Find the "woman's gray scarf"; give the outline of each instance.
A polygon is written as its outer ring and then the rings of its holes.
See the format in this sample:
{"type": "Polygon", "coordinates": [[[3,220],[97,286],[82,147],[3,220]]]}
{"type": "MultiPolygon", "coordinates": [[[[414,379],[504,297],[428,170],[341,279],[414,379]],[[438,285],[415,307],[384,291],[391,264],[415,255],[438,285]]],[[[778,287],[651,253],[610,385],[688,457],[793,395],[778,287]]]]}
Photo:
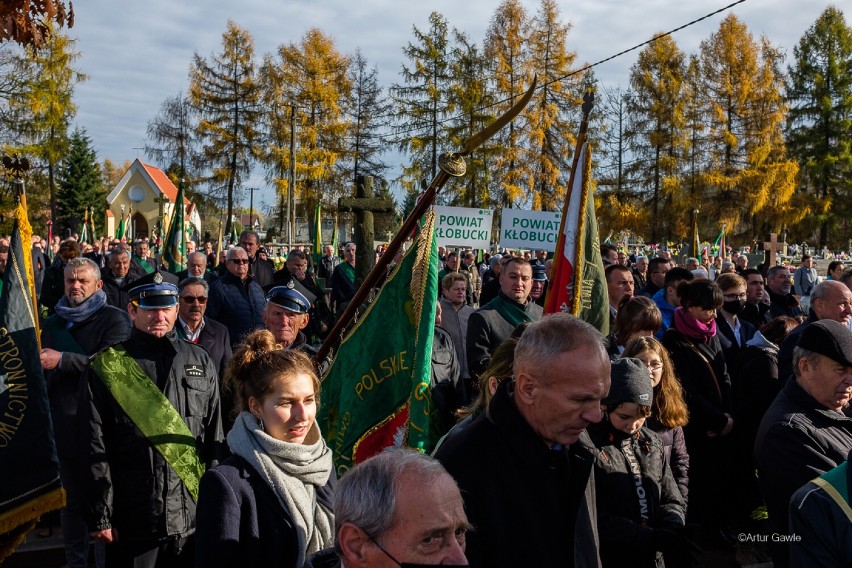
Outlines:
{"type": "Polygon", "coordinates": [[[55,307],[55,311],[58,316],[63,319],[75,323],[79,323],[86,320],[107,304],[107,296],[103,290],[99,289],[95,293],[82,303],[76,307],[72,307],[68,301],[67,296],[63,295],[55,307]]]}
{"type": "Polygon", "coordinates": [[[263,432],[254,416],[244,410],[237,418],[227,437],[228,444],[232,452],[246,460],[263,478],[272,489],[285,509],[290,512],[295,525],[299,548],[296,566],[304,564],[307,555],[333,545],[333,513],[316,500],[316,488],[327,484],[333,466],[332,453],[321,436],[318,425],[314,422],[303,444],[285,442],[274,438],[263,432]]]}

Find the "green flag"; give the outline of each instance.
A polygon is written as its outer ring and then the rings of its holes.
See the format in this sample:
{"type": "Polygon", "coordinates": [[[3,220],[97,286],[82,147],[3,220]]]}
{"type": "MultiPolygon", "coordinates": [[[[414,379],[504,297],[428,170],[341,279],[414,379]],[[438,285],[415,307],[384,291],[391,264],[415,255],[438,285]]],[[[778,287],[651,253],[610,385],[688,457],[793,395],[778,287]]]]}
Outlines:
{"type": "Polygon", "coordinates": [[[116,232],[115,239],[121,240],[125,235],[125,223],[124,214],[122,210],[119,224],[116,232]]]}
{"type": "Polygon", "coordinates": [[[693,210],[693,224],[691,240],[691,255],[696,258],[700,259],[700,252],[699,250],[700,242],[698,230],[698,209],[693,210]]]}
{"type": "Polygon", "coordinates": [[[314,266],[318,266],[321,260],[323,252],[322,249],[322,232],[321,209],[321,205],[319,202],[316,207],[314,223],[313,256],[314,266]]]}
{"type": "Polygon", "coordinates": [[[338,218],[336,214],[334,224],[332,237],[333,255],[338,256],[339,244],[338,238],[339,240],[338,218]]]}
{"type": "Polygon", "coordinates": [[[431,399],[429,388],[431,377],[431,356],[438,289],[438,273],[437,250],[434,235],[434,215],[429,213],[424,227],[414,244],[389,276],[374,300],[354,327],[343,340],[322,383],[322,399],[318,421],[333,452],[338,475],[389,446],[406,446],[429,452],[432,444],[430,427],[431,399]]]}
{"type": "Polygon", "coordinates": [[[88,209],[85,209],[84,214],[83,227],[80,236],[80,242],[88,242],[88,225],[89,221],[88,214],[89,214],[88,209]]]}
{"type": "Polygon", "coordinates": [[[184,198],[184,187],[183,180],[179,181],[179,190],[173,210],[172,218],[166,240],[164,244],[163,257],[164,263],[168,267],[168,271],[172,273],[180,272],[186,268],[186,238],[185,221],[184,198]]]}
{"type": "Polygon", "coordinates": [[[584,140],[578,147],[577,171],[572,174],[571,190],[567,193],[563,211],[562,228],[557,241],[551,280],[549,284],[544,309],[545,313],[567,312],[591,324],[605,335],[609,334],[609,310],[608,295],[600,249],[593,191],[591,183],[591,150],[584,140]]]}
{"type": "Polygon", "coordinates": [[[12,552],[43,514],[65,506],[65,495],[60,485],[59,468],[43,371],[39,361],[38,314],[36,310],[31,248],[32,232],[27,215],[25,197],[21,195],[21,201],[15,212],[15,221],[9,246],[7,266],[2,278],[4,291],[0,297],[0,461],[2,472],[0,486],[0,564],[12,552]]]}
{"type": "Polygon", "coordinates": [[[91,237],[93,243],[97,238],[93,208],[88,209],[90,212],[89,217],[91,224],[91,237]]]}

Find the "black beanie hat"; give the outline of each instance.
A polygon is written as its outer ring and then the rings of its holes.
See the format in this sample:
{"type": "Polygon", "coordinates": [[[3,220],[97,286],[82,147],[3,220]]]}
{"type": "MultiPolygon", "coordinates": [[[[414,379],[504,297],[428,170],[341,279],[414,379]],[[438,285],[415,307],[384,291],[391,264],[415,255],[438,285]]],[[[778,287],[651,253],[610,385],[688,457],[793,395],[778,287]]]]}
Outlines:
{"type": "Polygon", "coordinates": [[[611,368],[611,385],[608,395],[602,400],[605,405],[616,405],[627,402],[631,402],[641,406],[651,406],[653,399],[653,391],[649,369],[641,360],[634,358],[622,358],[613,362],[611,368]]]}

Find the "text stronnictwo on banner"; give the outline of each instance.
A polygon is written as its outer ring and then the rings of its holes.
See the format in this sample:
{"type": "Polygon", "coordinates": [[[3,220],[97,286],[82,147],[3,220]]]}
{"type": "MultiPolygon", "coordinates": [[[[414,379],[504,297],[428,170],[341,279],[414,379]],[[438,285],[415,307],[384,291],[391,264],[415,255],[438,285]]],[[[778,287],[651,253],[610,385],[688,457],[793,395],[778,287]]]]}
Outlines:
{"type": "Polygon", "coordinates": [[[493,211],[486,209],[467,208],[444,206],[435,206],[436,221],[435,228],[436,241],[438,246],[462,246],[475,249],[488,249],[490,245],[493,215],[493,211]]]}
{"type": "Polygon", "coordinates": [[[501,217],[500,244],[503,247],[518,248],[534,250],[545,250],[552,253],[555,249],[561,218],[561,213],[555,212],[529,211],[517,209],[503,209],[501,217]]]}

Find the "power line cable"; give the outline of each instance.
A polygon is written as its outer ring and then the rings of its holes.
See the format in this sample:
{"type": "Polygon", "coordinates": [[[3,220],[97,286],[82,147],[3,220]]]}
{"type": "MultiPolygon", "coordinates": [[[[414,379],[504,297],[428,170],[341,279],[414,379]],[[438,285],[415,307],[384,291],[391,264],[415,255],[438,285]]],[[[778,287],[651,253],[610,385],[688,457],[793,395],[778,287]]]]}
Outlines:
{"type": "MultiPolygon", "coordinates": [[[[557,82],[562,81],[570,77],[617,58],[654,42],[662,38],[683,30],[745,2],[747,0],[738,0],[725,6],[664,33],[659,34],[643,42],[593,63],[576,70],[538,86],[536,91],[557,82]]],[[[480,112],[512,101],[514,97],[510,97],[476,110],[480,112]]],[[[408,129],[404,129],[395,133],[396,137],[423,129],[419,126],[408,129]]],[[[444,124],[458,119],[465,115],[458,114],[454,116],[442,119],[436,122],[439,124],[444,124]]]]}

